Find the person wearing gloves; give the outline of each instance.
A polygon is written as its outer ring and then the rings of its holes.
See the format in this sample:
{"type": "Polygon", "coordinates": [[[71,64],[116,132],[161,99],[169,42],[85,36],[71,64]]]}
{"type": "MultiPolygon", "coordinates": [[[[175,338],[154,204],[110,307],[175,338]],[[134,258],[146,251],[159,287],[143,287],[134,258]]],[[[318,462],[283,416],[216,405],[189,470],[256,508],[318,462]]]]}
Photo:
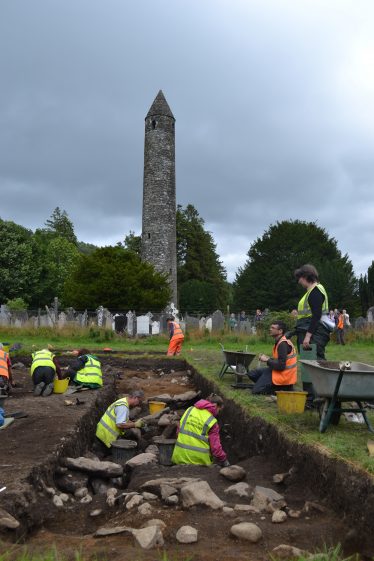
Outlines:
{"type": "Polygon", "coordinates": [[[196,402],[195,405],[188,408],[183,415],[180,422],[177,439],[172,456],[172,463],[178,464],[211,465],[213,462],[223,467],[229,466],[230,464],[220,442],[220,437],[219,426],[216,418],[223,407],[223,400],[219,395],[212,394],[205,399],[202,399],[196,402]]]}
{"type": "Polygon", "coordinates": [[[144,422],[140,419],[136,421],[131,421],[129,418],[129,412],[131,408],[141,405],[144,399],[144,392],[141,390],[134,390],[126,397],[120,398],[109,406],[100,420],[97,425],[96,432],[96,436],[107,448],[111,447],[112,443],[120,437],[125,436],[125,433],[133,429],[139,429],[144,426],[144,422]]]}

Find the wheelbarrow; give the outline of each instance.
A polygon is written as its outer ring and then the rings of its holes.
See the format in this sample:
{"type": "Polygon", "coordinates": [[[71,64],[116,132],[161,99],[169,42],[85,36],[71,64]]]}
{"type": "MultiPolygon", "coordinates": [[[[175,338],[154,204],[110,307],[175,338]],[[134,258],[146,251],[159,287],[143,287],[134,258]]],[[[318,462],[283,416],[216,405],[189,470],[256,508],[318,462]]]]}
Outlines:
{"type": "Polygon", "coordinates": [[[363,405],[364,400],[365,401],[374,399],[374,366],[358,362],[335,362],[319,360],[300,360],[311,379],[315,391],[318,397],[321,398],[319,432],[324,433],[330,424],[338,424],[341,414],[346,412],[361,413],[370,432],[374,432],[367,415],[366,409],[363,405]],[[342,402],[353,402],[357,404],[357,407],[344,408],[340,406],[342,402]]]}
{"type": "Polygon", "coordinates": [[[256,353],[252,353],[245,351],[235,351],[227,350],[221,345],[222,353],[223,351],[224,361],[219,374],[219,378],[222,379],[225,373],[229,371],[236,374],[236,382],[232,387],[241,388],[248,388],[253,386],[253,384],[246,384],[242,382],[243,378],[248,372],[251,364],[257,356],[256,353]]]}

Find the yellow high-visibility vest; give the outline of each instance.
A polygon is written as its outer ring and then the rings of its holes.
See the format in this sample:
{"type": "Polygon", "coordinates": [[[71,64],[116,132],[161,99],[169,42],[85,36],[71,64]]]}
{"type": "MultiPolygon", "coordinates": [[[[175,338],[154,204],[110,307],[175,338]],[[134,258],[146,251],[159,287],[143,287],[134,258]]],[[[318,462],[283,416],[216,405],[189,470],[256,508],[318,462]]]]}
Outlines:
{"type": "MultiPolygon", "coordinates": [[[[298,304],[298,319],[308,318],[312,316],[312,312],[308,302],[308,298],[310,293],[315,287],[310,288],[300,300],[298,304]]],[[[326,314],[329,312],[328,297],[325,289],[322,284],[317,283],[316,287],[325,297],[322,307],[322,314],[326,314]]]]}
{"type": "Polygon", "coordinates": [[[86,362],[84,368],[83,368],[77,372],[74,381],[78,382],[82,384],[96,384],[102,386],[103,384],[101,366],[101,364],[97,358],[90,355],[87,355],[88,360],[86,362]]]}
{"type": "Polygon", "coordinates": [[[36,368],[40,366],[47,366],[52,368],[56,373],[56,367],[53,361],[54,356],[53,353],[46,349],[45,349],[32,353],[32,358],[33,360],[31,366],[31,371],[30,369],[31,376],[36,368]]]}
{"type": "Polygon", "coordinates": [[[97,425],[96,433],[96,437],[100,439],[109,449],[111,445],[119,436],[121,436],[124,431],[116,426],[116,408],[119,406],[124,406],[128,408],[127,398],[121,398],[109,406],[97,425]]]}
{"type": "Polygon", "coordinates": [[[208,411],[204,409],[199,409],[192,406],[186,410],[180,421],[180,428],[177,441],[175,445],[172,457],[172,462],[176,464],[185,464],[208,465],[212,464],[212,459],[210,449],[208,434],[210,430],[218,420],[208,411]]]}

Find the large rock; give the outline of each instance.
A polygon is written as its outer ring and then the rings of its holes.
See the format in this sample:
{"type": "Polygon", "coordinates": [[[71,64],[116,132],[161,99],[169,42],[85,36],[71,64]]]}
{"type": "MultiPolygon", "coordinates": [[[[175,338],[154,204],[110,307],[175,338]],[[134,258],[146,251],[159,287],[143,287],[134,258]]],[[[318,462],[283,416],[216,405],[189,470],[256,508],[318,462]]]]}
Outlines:
{"type": "Polygon", "coordinates": [[[176,488],[167,484],[163,484],[160,486],[161,498],[164,500],[168,498],[169,496],[177,494],[177,492],[178,492],[176,488]]]}
{"type": "Polygon", "coordinates": [[[144,549],[150,549],[154,547],[159,547],[163,546],[164,542],[162,532],[159,526],[155,525],[156,526],[151,526],[137,530],[133,530],[133,534],[137,543],[144,549]]]}
{"type": "Polygon", "coordinates": [[[241,539],[247,540],[253,543],[257,543],[261,539],[262,535],[262,531],[256,524],[244,522],[233,525],[230,530],[231,534],[241,539]]]}
{"type": "Polygon", "coordinates": [[[76,490],[82,487],[87,487],[88,483],[88,475],[84,473],[76,472],[70,473],[68,472],[61,476],[55,477],[55,482],[58,489],[66,493],[74,494],[76,490]]]}
{"type": "Polygon", "coordinates": [[[180,477],[182,478],[161,478],[150,480],[142,484],[140,488],[141,491],[146,491],[157,494],[158,497],[161,497],[161,485],[169,485],[177,489],[181,489],[182,486],[189,483],[201,481],[199,478],[180,477]]]}
{"type": "Polygon", "coordinates": [[[201,392],[200,391],[196,392],[196,391],[191,390],[180,394],[174,395],[173,398],[176,401],[180,402],[191,401],[199,396],[201,392]]]}
{"type": "Polygon", "coordinates": [[[181,496],[184,508],[189,508],[196,505],[202,505],[207,506],[215,510],[222,508],[225,504],[212,490],[206,481],[199,481],[186,484],[181,489],[181,496]]]}
{"type": "Polygon", "coordinates": [[[198,533],[197,529],[191,526],[185,525],[187,526],[183,526],[177,531],[176,536],[177,541],[184,544],[197,542],[198,538],[198,533]]]}
{"type": "Polygon", "coordinates": [[[81,457],[76,458],[65,458],[64,462],[66,467],[74,470],[86,472],[96,476],[105,478],[118,477],[123,474],[123,467],[120,465],[113,462],[105,461],[96,461],[89,458],[81,457]]]}
{"type": "Polygon", "coordinates": [[[220,470],[220,474],[230,481],[237,482],[243,480],[246,476],[246,471],[240,466],[234,465],[230,465],[232,466],[225,467],[220,470]]]}
{"type": "Polygon", "coordinates": [[[279,509],[283,508],[286,504],[284,497],[272,489],[259,486],[255,486],[254,493],[251,503],[254,507],[258,508],[261,511],[272,512],[279,509]]]}
{"type": "Polygon", "coordinates": [[[17,529],[20,525],[20,524],[16,518],[15,518],[10,514],[6,511],[4,509],[0,508],[0,528],[15,529],[17,529]]]}
{"type": "Polygon", "coordinates": [[[145,502],[141,504],[140,505],[138,508],[138,513],[143,516],[148,516],[152,514],[152,506],[147,502],[145,502]]]}
{"type": "Polygon", "coordinates": [[[249,498],[251,493],[251,489],[249,485],[247,483],[243,482],[239,482],[225,489],[225,493],[240,497],[247,498],[249,498]]]}
{"type": "Polygon", "coordinates": [[[133,496],[126,504],[126,508],[127,510],[131,510],[131,509],[139,506],[143,501],[144,500],[142,496],[137,494],[138,495],[133,496]]]}
{"type": "Polygon", "coordinates": [[[133,468],[138,466],[145,465],[151,463],[156,463],[158,460],[156,455],[151,453],[142,453],[135,456],[126,462],[126,466],[133,468]]]}

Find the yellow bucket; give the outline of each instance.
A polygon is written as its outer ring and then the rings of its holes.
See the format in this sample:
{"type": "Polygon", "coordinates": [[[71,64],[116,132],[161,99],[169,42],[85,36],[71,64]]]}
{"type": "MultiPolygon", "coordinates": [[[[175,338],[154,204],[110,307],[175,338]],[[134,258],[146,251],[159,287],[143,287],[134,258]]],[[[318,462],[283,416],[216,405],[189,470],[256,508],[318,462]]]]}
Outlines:
{"type": "Polygon", "coordinates": [[[9,353],[10,345],[10,343],[2,343],[3,345],[3,351],[7,353],[9,353]]]}
{"type": "Polygon", "coordinates": [[[277,404],[279,413],[292,414],[297,413],[297,414],[305,412],[304,411],[306,400],[307,392],[301,391],[276,391],[277,399],[277,404]]]}
{"type": "Polygon", "coordinates": [[[148,403],[149,409],[151,415],[156,413],[160,411],[166,407],[166,403],[164,402],[149,401],[148,403]]]}
{"type": "Polygon", "coordinates": [[[55,392],[53,393],[61,394],[65,392],[67,390],[69,382],[69,378],[63,379],[59,379],[55,378],[53,383],[54,387],[53,391],[55,392]]]}

